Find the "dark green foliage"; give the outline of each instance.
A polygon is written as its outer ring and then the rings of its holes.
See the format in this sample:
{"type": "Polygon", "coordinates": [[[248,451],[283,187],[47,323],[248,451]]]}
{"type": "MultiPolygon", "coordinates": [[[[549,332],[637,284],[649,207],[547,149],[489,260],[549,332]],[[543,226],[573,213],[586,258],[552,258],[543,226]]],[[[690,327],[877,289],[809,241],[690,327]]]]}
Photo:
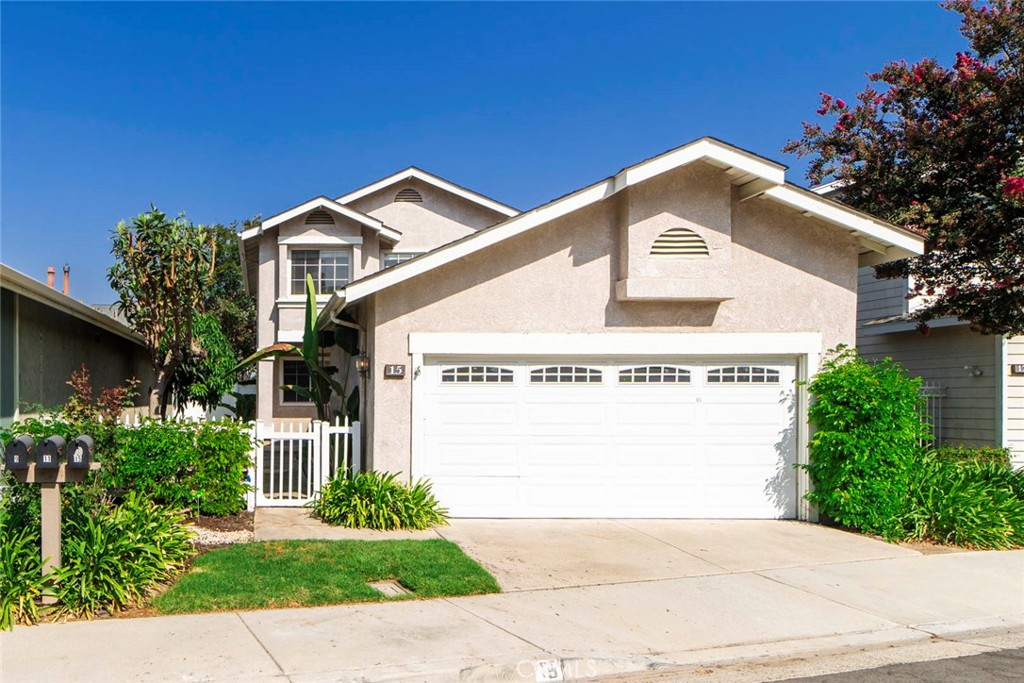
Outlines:
{"type": "Polygon", "coordinates": [[[222,332],[215,316],[211,314],[198,314],[193,324],[194,346],[185,356],[173,375],[171,382],[172,390],[181,402],[194,401],[206,409],[211,409],[220,404],[221,398],[233,388],[235,380],[234,368],[236,360],[231,344],[222,332]]]}
{"type": "Polygon", "coordinates": [[[233,515],[244,508],[247,486],[244,481],[250,463],[252,447],[246,425],[237,422],[225,421],[208,423],[145,421],[135,428],[120,430],[117,454],[111,460],[107,475],[111,484],[120,489],[144,492],[158,501],[177,507],[189,507],[203,515],[233,515]]]}
{"type": "Polygon", "coordinates": [[[989,463],[1006,467],[1010,467],[1010,449],[987,446],[943,446],[935,450],[935,455],[939,460],[953,462],[961,462],[966,461],[982,463],[989,463]]]}
{"type": "Polygon", "coordinates": [[[0,508],[0,630],[7,630],[19,623],[33,623],[39,618],[35,599],[43,593],[45,586],[41,573],[39,525],[24,525],[15,517],[9,516],[0,508]]]}
{"type": "Polygon", "coordinates": [[[422,479],[410,485],[399,480],[396,474],[367,471],[348,477],[339,477],[330,481],[309,505],[312,515],[329,524],[353,528],[365,528],[385,530],[396,529],[423,529],[446,524],[447,510],[442,508],[432,493],[430,484],[422,479]]]}
{"type": "Polygon", "coordinates": [[[913,538],[966,547],[996,549],[1024,546],[1024,471],[1015,471],[1005,464],[977,459],[944,460],[932,453],[924,456],[915,469],[911,487],[912,497],[911,511],[905,520],[908,535],[913,538]]]}
{"type": "Polygon", "coordinates": [[[154,600],[155,606],[163,613],[189,613],[206,611],[323,605],[350,602],[383,601],[389,599],[366,584],[371,581],[394,579],[414,593],[411,597],[423,598],[498,592],[499,588],[494,578],[452,543],[439,539],[426,540],[354,541],[291,541],[241,544],[209,552],[196,559],[193,569],[168,591],[154,600]]]}
{"type": "Polygon", "coordinates": [[[191,533],[185,524],[183,514],[175,509],[158,505],[145,496],[131,491],[120,505],[112,505],[104,499],[97,500],[85,492],[68,497],[63,529],[64,537],[61,567],[55,585],[58,614],[90,617],[100,611],[115,612],[138,603],[154,587],[169,580],[182,569],[193,553],[191,533]]]}
{"type": "Polygon", "coordinates": [[[861,359],[854,350],[841,348],[827,361],[808,387],[814,398],[809,410],[809,418],[815,429],[810,445],[810,464],[805,466],[815,487],[806,497],[816,504],[821,512],[842,525],[889,538],[898,538],[903,534],[902,519],[907,510],[911,474],[927,429],[920,419],[921,401],[919,394],[920,380],[908,378],[899,364],[888,359],[872,364],[861,359]]]}
{"type": "Polygon", "coordinates": [[[239,252],[238,229],[244,229],[259,223],[259,216],[239,224],[233,223],[227,227],[219,225],[210,228],[215,239],[216,255],[213,282],[206,295],[205,310],[216,318],[219,328],[228,342],[235,358],[245,358],[256,351],[256,300],[244,286],[239,252]]]}

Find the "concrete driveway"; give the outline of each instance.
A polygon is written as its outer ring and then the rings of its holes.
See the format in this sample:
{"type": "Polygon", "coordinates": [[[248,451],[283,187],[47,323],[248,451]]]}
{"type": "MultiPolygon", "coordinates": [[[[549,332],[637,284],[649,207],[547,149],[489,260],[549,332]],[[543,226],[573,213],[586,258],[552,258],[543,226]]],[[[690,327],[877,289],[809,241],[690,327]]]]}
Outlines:
{"type": "Polygon", "coordinates": [[[452,520],[450,526],[436,530],[440,536],[456,543],[494,574],[505,592],[697,577],[920,555],[917,551],[814,524],[784,521],[710,520],[452,520]]]}

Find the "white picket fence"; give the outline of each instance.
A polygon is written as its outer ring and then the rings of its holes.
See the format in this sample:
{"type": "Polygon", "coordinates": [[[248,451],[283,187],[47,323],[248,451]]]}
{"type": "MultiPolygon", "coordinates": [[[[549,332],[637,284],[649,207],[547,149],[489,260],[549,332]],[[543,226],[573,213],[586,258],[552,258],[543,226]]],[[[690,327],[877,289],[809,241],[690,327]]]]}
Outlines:
{"type": "Polygon", "coordinates": [[[269,422],[258,421],[253,424],[254,451],[253,456],[254,466],[250,473],[250,484],[254,486],[250,498],[250,507],[295,507],[305,505],[332,478],[340,474],[358,471],[361,431],[359,422],[340,421],[336,419],[334,424],[322,421],[269,422]]]}
{"type": "MultiPolygon", "coordinates": [[[[358,472],[361,434],[360,423],[336,418],[333,424],[325,421],[295,420],[257,421],[249,424],[253,447],[251,465],[247,474],[247,483],[252,487],[247,498],[247,506],[250,511],[257,507],[299,507],[312,500],[317,492],[334,476],[358,472]]],[[[143,421],[138,414],[124,417],[123,422],[126,427],[136,427],[143,421]]],[[[171,418],[178,422],[205,422],[200,418],[171,418]]]]}

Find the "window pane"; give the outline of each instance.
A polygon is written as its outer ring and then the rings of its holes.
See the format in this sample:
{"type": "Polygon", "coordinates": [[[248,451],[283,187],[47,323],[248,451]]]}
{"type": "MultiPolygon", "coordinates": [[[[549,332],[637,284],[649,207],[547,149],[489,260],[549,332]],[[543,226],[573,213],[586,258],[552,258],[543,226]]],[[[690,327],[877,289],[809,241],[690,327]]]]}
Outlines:
{"type": "Polygon", "coordinates": [[[347,284],[350,280],[350,259],[348,250],[322,250],[320,254],[320,279],[318,293],[331,293],[347,284]]]}
{"type": "MultiPolygon", "coordinates": [[[[284,360],[282,368],[282,384],[286,386],[295,386],[304,388],[308,390],[311,386],[311,380],[308,368],[304,361],[289,360],[284,360]]],[[[307,403],[308,399],[302,396],[297,392],[291,389],[283,389],[282,401],[285,403],[307,403]]]]}
{"type": "Polygon", "coordinates": [[[416,253],[400,252],[390,252],[384,254],[382,260],[382,268],[387,268],[409,260],[413,258],[417,255],[416,253]]]}
{"type": "Polygon", "coordinates": [[[292,295],[303,295],[305,292],[305,282],[307,274],[313,275],[314,281],[315,286],[318,278],[319,250],[314,250],[302,249],[302,250],[291,250],[291,286],[290,290],[292,295]]]}

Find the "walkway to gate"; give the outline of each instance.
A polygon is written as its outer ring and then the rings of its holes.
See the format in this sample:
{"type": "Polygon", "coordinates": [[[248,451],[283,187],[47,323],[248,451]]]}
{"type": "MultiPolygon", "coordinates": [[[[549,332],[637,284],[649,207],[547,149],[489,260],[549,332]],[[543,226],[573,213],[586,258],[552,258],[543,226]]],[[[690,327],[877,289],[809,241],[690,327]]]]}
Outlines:
{"type": "Polygon", "coordinates": [[[360,439],[360,423],[346,420],[342,423],[337,418],[334,424],[322,421],[269,422],[257,421],[253,425],[254,448],[254,466],[250,473],[249,482],[255,486],[250,499],[250,507],[296,507],[304,505],[334,476],[348,472],[357,472],[359,467],[360,439]]]}

